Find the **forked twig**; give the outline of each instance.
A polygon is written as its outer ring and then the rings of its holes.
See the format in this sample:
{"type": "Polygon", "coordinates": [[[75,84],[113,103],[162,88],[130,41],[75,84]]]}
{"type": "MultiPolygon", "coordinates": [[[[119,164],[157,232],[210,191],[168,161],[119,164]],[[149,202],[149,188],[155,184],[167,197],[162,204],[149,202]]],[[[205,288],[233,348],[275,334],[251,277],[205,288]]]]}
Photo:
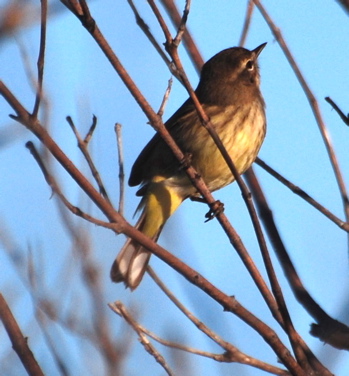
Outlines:
{"type": "Polygon", "coordinates": [[[86,220],[87,221],[102,227],[111,228],[110,223],[95,218],[88,214],[84,212],[79,208],[73,205],[67,200],[65,196],[62,192],[53,176],[50,173],[46,167],[40,155],[32,142],[27,142],[26,146],[30,151],[41,170],[43,174],[46,181],[51,188],[54,193],[58,195],[63,204],[74,214],[86,220]]]}
{"type": "MultiPolygon", "coordinates": [[[[186,30],[183,35],[183,43],[185,47],[188,52],[189,56],[198,72],[200,72],[201,68],[204,63],[200,52],[189,31],[186,26],[186,30]]],[[[175,26],[176,26],[178,30],[182,22],[182,18],[173,0],[160,0],[163,5],[170,16],[172,21],[175,26]]]]}
{"type": "Polygon", "coordinates": [[[169,376],[174,376],[173,372],[170,368],[165,359],[160,353],[152,344],[148,339],[141,327],[128,311],[124,305],[120,302],[108,303],[108,305],[112,310],[112,311],[123,317],[132,328],[138,335],[140,341],[144,348],[163,368],[169,376]]]}
{"type": "Polygon", "coordinates": [[[94,163],[88,150],[88,145],[91,139],[97,124],[97,118],[93,114],[93,120],[89,130],[84,139],[80,135],[71,117],[67,115],[66,119],[68,123],[73,131],[76,138],[78,142],[78,146],[81,151],[87,162],[91,172],[98,186],[99,190],[103,197],[107,200],[110,205],[111,203],[105,187],[98,171],[94,163]]]}
{"type": "Polygon", "coordinates": [[[165,285],[156,274],[150,266],[147,267],[148,274],[166,295],[188,319],[201,331],[221,347],[225,350],[224,354],[203,353],[198,350],[194,351],[186,349],[181,349],[183,350],[192,352],[204,356],[210,357],[217,361],[224,362],[234,362],[248,365],[276,375],[291,375],[288,371],[283,370],[270,364],[263,362],[244,353],[230,343],[224,340],[216,333],[208,327],[185,307],[165,285]]]}

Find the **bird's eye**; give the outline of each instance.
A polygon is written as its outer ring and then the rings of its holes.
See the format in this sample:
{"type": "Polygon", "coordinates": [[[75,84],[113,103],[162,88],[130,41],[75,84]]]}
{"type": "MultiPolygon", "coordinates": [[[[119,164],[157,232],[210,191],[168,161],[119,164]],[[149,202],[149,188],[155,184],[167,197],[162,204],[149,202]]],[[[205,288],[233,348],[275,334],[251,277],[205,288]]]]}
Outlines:
{"type": "Polygon", "coordinates": [[[248,60],[250,61],[247,61],[246,65],[246,69],[251,71],[252,69],[253,71],[254,66],[254,62],[252,60],[248,60]]]}

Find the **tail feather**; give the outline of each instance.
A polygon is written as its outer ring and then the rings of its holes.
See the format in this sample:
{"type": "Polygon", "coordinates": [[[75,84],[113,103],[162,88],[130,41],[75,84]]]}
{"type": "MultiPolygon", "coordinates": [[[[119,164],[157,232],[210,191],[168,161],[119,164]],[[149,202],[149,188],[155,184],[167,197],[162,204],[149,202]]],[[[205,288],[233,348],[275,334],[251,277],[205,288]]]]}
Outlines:
{"type": "MultiPolygon", "coordinates": [[[[138,286],[142,279],[146,270],[151,254],[147,249],[131,238],[128,238],[122,249],[120,251],[112,266],[110,275],[113,282],[124,282],[126,286],[133,290],[138,286]]],[[[144,210],[135,227],[135,228],[142,231],[145,221],[145,212],[144,210]]],[[[161,227],[152,238],[156,242],[161,232],[161,227]]]]}
{"type": "MultiPolygon", "coordinates": [[[[143,211],[135,227],[137,229],[154,240],[157,241],[164,224],[178,207],[184,198],[176,190],[169,187],[164,183],[164,179],[157,182],[155,180],[148,188],[146,195],[142,199],[140,207],[143,207],[143,211]]],[[[119,253],[112,266],[110,274],[112,281],[117,282],[124,282],[126,286],[133,290],[139,285],[146,270],[151,254],[149,251],[133,239],[129,238],[119,253]]]]}
{"type": "Polygon", "coordinates": [[[147,267],[151,253],[142,246],[133,240],[129,238],[128,240],[114,262],[112,266],[111,273],[111,279],[115,282],[124,282],[126,286],[133,290],[138,286],[142,279],[147,267]]]}

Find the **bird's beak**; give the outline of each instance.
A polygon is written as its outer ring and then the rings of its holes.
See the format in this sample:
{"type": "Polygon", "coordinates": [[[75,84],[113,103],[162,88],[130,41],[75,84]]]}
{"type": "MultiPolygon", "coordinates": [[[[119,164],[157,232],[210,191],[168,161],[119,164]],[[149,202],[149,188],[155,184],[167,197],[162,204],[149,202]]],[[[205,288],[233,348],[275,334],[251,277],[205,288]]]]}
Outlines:
{"type": "Polygon", "coordinates": [[[253,50],[251,51],[255,53],[256,57],[257,58],[267,44],[268,43],[264,43],[262,44],[253,50]]]}

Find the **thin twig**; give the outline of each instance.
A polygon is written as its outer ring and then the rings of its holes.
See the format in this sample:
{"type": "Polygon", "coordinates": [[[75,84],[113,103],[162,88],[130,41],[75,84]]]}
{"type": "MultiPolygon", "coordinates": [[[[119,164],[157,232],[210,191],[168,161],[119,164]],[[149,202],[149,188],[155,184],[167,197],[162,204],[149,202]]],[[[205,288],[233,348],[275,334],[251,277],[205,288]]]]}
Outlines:
{"type": "Polygon", "coordinates": [[[171,66],[171,62],[168,58],[163,49],[157,41],[151,32],[149,27],[140,15],[132,0],[127,0],[135,16],[137,25],[138,25],[149,40],[160,56],[166,64],[167,66],[171,66]]]}
{"type": "Polygon", "coordinates": [[[91,172],[98,186],[100,192],[103,197],[111,204],[110,200],[105,187],[98,171],[96,167],[88,150],[88,144],[91,139],[97,124],[97,118],[93,114],[93,119],[92,124],[89,130],[84,139],[80,135],[71,117],[67,115],[66,119],[74,133],[78,142],[78,146],[81,151],[87,162],[91,172]]]}
{"type": "Polygon", "coordinates": [[[186,25],[190,9],[191,4],[191,0],[186,0],[185,7],[183,11],[183,14],[179,23],[177,33],[175,37],[172,42],[174,45],[178,47],[181,42],[183,37],[186,30],[186,25]]]}
{"type": "Polygon", "coordinates": [[[168,82],[168,85],[159,109],[157,113],[159,117],[161,117],[162,118],[166,105],[168,101],[172,86],[173,81],[172,77],[171,77],[168,82]]]}
{"type": "Polygon", "coordinates": [[[32,142],[27,142],[26,146],[30,151],[36,161],[42,172],[46,181],[51,188],[54,193],[58,195],[64,205],[74,214],[86,220],[87,221],[99,226],[107,228],[111,228],[112,227],[110,223],[97,219],[84,212],[79,208],[71,204],[66,198],[62,192],[53,176],[49,172],[44,163],[40,155],[32,142]]]}
{"type": "Polygon", "coordinates": [[[40,45],[39,54],[37,63],[38,73],[37,87],[36,96],[34,107],[32,114],[33,117],[37,117],[39,109],[42,96],[43,86],[44,63],[45,57],[46,34],[47,24],[47,0],[41,0],[41,26],[40,45]]]}
{"type": "Polygon", "coordinates": [[[120,302],[108,303],[108,306],[116,313],[125,319],[127,322],[139,336],[139,339],[144,348],[163,368],[169,376],[175,376],[173,372],[170,368],[165,359],[152,344],[142,330],[137,322],[127,310],[125,306],[120,302]]]}
{"type": "Polygon", "coordinates": [[[122,127],[120,123],[116,123],[114,129],[115,129],[117,144],[118,155],[119,173],[118,175],[119,179],[119,188],[120,192],[119,197],[119,206],[118,210],[121,215],[123,215],[124,211],[124,207],[125,185],[124,161],[123,147],[121,129],[122,127]]]}
{"type": "Polygon", "coordinates": [[[94,114],[93,116],[92,123],[84,139],[83,138],[83,142],[87,147],[92,137],[97,125],[97,118],[94,114]]]}
{"type": "Polygon", "coordinates": [[[345,115],[333,100],[329,97],[325,97],[325,100],[330,104],[340,117],[344,123],[348,126],[349,126],[349,114],[347,115],[345,115]]]}
{"type": "Polygon", "coordinates": [[[247,36],[250,27],[251,21],[251,20],[254,8],[254,4],[253,0],[249,0],[247,6],[245,19],[242,31],[239,42],[238,46],[244,46],[247,36]]]}
{"type": "MultiPolygon", "coordinates": [[[[183,43],[189,55],[189,56],[198,72],[199,73],[204,62],[197,46],[192,37],[189,31],[187,26],[184,33],[183,38],[183,43]]],[[[182,21],[182,18],[173,0],[160,0],[163,5],[170,16],[171,20],[177,29],[178,29],[182,21]]]]}
{"type": "Polygon", "coordinates": [[[297,186],[288,180],[280,174],[258,157],[255,162],[258,165],[283,184],[288,188],[294,193],[303,199],[323,214],[339,227],[345,231],[349,232],[349,223],[343,221],[315,200],[303,190],[298,186],[297,186]]]}

